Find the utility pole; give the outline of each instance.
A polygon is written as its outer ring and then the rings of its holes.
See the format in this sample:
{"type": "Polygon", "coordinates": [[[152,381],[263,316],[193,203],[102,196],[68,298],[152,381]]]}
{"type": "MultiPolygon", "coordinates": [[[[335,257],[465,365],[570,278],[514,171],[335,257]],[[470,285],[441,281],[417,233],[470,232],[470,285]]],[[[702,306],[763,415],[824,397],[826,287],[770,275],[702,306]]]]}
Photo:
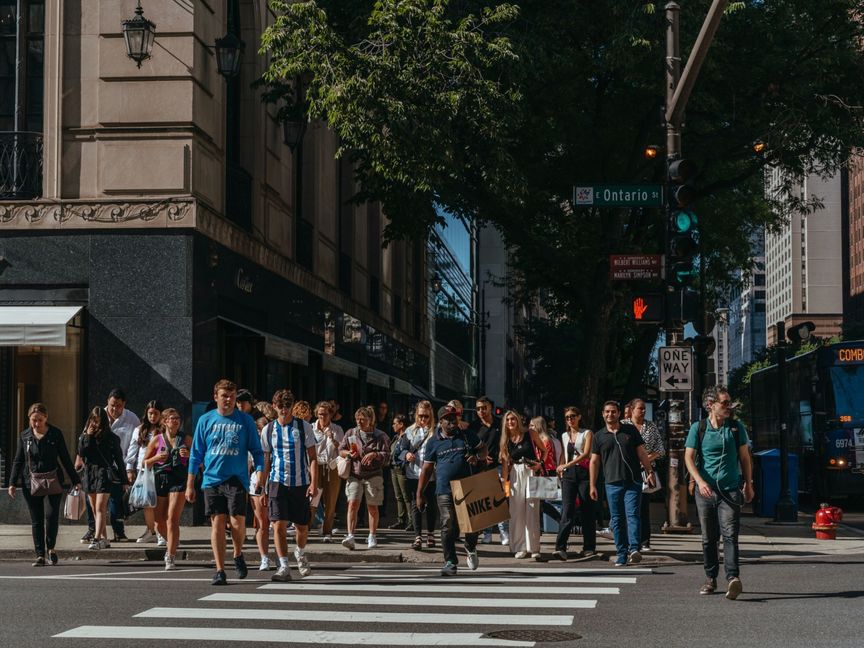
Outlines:
{"type": "MultiPolygon", "coordinates": [[[[681,133],[684,111],[720,21],[728,0],[714,0],[703,24],[685,68],[681,74],[681,63],[679,29],[680,5],[675,0],[671,0],[665,6],[666,24],[666,144],[667,166],[679,159],[682,153],[681,133]]],[[[667,518],[662,530],[667,533],[688,533],[693,530],[687,515],[687,485],[683,483],[683,461],[686,425],[682,416],[681,400],[673,399],[674,393],[668,393],[666,397],[670,406],[667,424],[667,436],[669,464],[668,475],[667,518]]],[[[667,314],[666,327],[666,345],[673,346],[681,344],[683,339],[683,325],[676,323],[673,327],[671,319],[667,314]]],[[[668,224],[672,214],[668,207],[665,216],[668,224]]],[[[667,224],[665,236],[669,237],[669,229],[667,224]]]]}
{"type": "Polygon", "coordinates": [[[776,338],[777,366],[777,385],[780,465],[780,486],[778,502],[776,506],[774,522],[780,522],[784,523],[797,522],[797,511],[790,492],[788,468],[788,431],[787,408],[786,361],[786,340],[785,321],[780,321],[775,324],[776,338]]]}

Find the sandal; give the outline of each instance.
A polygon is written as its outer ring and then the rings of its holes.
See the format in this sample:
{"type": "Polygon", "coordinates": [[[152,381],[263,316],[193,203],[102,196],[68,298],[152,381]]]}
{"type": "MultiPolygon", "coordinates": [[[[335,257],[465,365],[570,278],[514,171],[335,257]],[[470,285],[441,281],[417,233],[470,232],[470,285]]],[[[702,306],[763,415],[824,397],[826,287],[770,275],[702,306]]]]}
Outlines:
{"type": "Polygon", "coordinates": [[[434,535],[430,534],[427,534],[427,539],[426,544],[427,548],[434,548],[435,546],[435,540],[434,535]]]}
{"type": "Polygon", "coordinates": [[[411,546],[413,550],[421,550],[422,546],[422,539],[420,536],[416,536],[411,546]]]}

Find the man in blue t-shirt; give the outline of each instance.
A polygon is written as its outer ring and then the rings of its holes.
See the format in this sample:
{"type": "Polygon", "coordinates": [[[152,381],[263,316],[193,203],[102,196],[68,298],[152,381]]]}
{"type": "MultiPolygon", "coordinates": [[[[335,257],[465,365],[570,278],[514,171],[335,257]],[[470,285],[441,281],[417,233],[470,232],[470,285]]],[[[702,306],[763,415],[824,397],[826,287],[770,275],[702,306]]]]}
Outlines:
{"type": "MultiPolygon", "coordinates": [[[[460,429],[458,425],[458,412],[454,407],[444,406],[438,410],[439,428],[427,444],[422,468],[417,488],[416,503],[418,509],[422,511],[425,507],[424,490],[434,470],[436,479],[436,499],[441,519],[441,541],[445,564],[441,571],[441,576],[451,576],[457,573],[456,541],[459,531],[450,482],[469,476],[475,466],[486,466],[487,448],[472,431],[460,429]]],[[[469,569],[476,570],[479,564],[479,560],[476,549],[478,533],[465,533],[465,545],[469,569]]]]}
{"type": "Polygon", "coordinates": [[[747,433],[742,423],[731,418],[732,402],[727,390],[720,386],[706,388],[703,394],[703,406],[708,412],[707,420],[693,422],[685,443],[685,463],[690,474],[696,483],[695,496],[702,534],[704,568],[707,578],[699,593],[709,595],[715,592],[719,573],[718,542],[722,533],[724,543],[724,567],[727,580],[726,599],[735,600],[743,590],[740,579],[738,541],[742,502],[750,502],[754,496],[751,461],[747,433]]]}
{"type": "Polygon", "coordinates": [[[212,581],[212,585],[227,585],[227,580],[224,569],[225,530],[226,516],[230,519],[235,570],[239,579],[245,578],[248,571],[242,551],[245,534],[248,474],[248,456],[251,452],[259,485],[264,483],[264,458],[256,425],[250,416],[236,409],[237,387],[232,381],[222,379],[214,387],[214,398],[217,408],[206,413],[198,420],[194,434],[187,479],[186,498],[192,504],[196,498],[194,480],[200,466],[204,466],[202,488],[205,500],[205,514],[211,517],[211,543],[217,570],[212,581]]]}

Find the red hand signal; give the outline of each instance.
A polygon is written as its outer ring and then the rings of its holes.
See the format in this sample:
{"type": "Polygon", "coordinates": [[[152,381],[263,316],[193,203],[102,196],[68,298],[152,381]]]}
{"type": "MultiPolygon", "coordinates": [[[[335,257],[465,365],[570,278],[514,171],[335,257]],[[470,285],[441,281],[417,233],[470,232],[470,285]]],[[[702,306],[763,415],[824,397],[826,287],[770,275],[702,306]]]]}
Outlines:
{"type": "Polygon", "coordinates": [[[634,316],[636,320],[642,320],[644,313],[648,310],[648,306],[642,297],[637,297],[633,302],[633,310],[634,316]]]}

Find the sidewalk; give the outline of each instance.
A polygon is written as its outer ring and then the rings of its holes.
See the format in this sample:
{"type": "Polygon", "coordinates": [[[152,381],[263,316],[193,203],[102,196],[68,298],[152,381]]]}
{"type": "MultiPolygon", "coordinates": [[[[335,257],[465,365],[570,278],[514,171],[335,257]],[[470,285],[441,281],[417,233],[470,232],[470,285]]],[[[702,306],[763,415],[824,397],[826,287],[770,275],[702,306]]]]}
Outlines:
{"type": "MultiPolygon", "coordinates": [[[[812,516],[801,514],[798,525],[774,525],[768,520],[747,515],[743,516],[740,538],[741,560],[796,560],[846,558],[853,555],[864,556],[864,532],[841,525],[835,541],[817,540],[810,527],[812,516]]],[[[438,563],[442,561],[439,539],[436,532],[436,548],[417,551],[410,549],[413,533],[401,531],[378,530],[378,548],[368,551],[365,546],[366,530],[358,530],[357,550],[350,551],[338,544],[343,535],[334,536],[336,543],[323,544],[317,531],[312,531],[307,551],[312,562],[397,563],[438,563]]],[[[80,524],[67,524],[64,520],[61,524],[56,550],[62,560],[162,560],[165,551],[154,544],[138,544],[134,542],[113,543],[110,549],[92,551],[78,541],[87,527],[80,524]]],[[[650,552],[644,553],[643,564],[648,566],[681,563],[700,563],[702,549],[698,528],[690,535],[669,535],[660,533],[657,528],[664,517],[664,508],[656,502],[652,507],[653,532],[650,552]]],[[[0,560],[32,560],[34,555],[29,525],[0,525],[0,560]]],[[[177,560],[209,563],[212,559],[209,527],[183,526],[177,560]]],[[[483,564],[508,565],[517,564],[508,548],[501,546],[496,532],[492,544],[477,545],[483,564]]],[[[586,567],[604,565],[609,556],[614,556],[614,545],[610,536],[599,535],[598,551],[603,557],[567,562],[586,567]]],[[[549,559],[554,548],[555,534],[545,532],[540,539],[544,558],[549,559]]],[[[257,551],[250,530],[247,530],[247,541],[243,548],[250,566],[256,561],[257,551]]],[[[127,535],[135,539],[145,529],[138,525],[127,525],[127,535]]],[[[581,536],[573,535],[569,547],[574,554],[581,546],[581,536]]],[[[517,561],[524,565],[534,563],[530,561],[517,561]]],[[[289,547],[294,548],[293,539],[289,539],[289,547]]],[[[270,556],[274,556],[271,539],[270,556]]]]}

